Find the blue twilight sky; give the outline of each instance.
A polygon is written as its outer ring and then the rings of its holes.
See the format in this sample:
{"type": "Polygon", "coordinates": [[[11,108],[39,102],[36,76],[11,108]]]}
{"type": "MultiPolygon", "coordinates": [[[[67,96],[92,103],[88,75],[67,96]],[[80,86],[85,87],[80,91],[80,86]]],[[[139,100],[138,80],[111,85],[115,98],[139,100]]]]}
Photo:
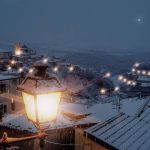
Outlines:
{"type": "Polygon", "coordinates": [[[150,0],[0,0],[0,41],[20,41],[38,43],[42,43],[53,44],[68,47],[90,48],[103,49],[111,49],[109,50],[118,49],[130,49],[146,50],[150,49],[150,0]]]}

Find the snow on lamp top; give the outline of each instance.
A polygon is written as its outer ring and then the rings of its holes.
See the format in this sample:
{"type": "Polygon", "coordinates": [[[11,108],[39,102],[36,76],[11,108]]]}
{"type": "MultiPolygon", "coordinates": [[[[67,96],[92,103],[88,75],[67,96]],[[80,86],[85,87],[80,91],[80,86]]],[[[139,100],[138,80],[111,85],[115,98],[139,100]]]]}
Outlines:
{"type": "Polygon", "coordinates": [[[32,74],[28,74],[24,81],[17,87],[17,90],[20,90],[33,95],[42,94],[53,92],[63,92],[65,89],[60,83],[56,77],[54,76],[55,77],[49,76],[49,75],[46,71],[48,67],[49,66],[43,63],[42,64],[40,60],[39,62],[35,63],[34,68],[35,66],[35,70],[32,74]]]}

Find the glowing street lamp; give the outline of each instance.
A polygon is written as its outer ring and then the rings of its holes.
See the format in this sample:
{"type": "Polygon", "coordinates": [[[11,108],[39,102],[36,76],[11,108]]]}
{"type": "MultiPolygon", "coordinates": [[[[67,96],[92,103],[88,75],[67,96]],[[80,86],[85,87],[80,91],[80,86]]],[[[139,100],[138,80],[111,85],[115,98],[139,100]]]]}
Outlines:
{"type": "Polygon", "coordinates": [[[140,64],[139,63],[135,63],[134,65],[135,67],[139,67],[140,64]]]}
{"type": "Polygon", "coordinates": [[[150,71],[148,71],[147,75],[150,76],[150,71]]]}
{"type": "Polygon", "coordinates": [[[14,65],[16,64],[16,61],[15,60],[11,60],[11,64],[14,65]]]}
{"type": "Polygon", "coordinates": [[[137,73],[138,75],[142,73],[141,72],[140,70],[137,70],[137,73]]]}
{"type": "Polygon", "coordinates": [[[44,58],[43,61],[43,63],[48,63],[48,58],[44,58]]]}
{"type": "Polygon", "coordinates": [[[29,71],[30,74],[32,74],[34,70],[33,68],[30,68],[29,71]]]}
{"type": "Polygon", "coordinates": [[[53,68],[53,70],[54,72],[58,72],[58,67],[57,66],[53,68]]]}
{"type": "Polygon", "coordinates": [[[8,70],[10,71],[12,69],[11,66],[8,66],[8,70]]]}
{"type": "Polygon", "coordinates": [[[20,56],[22,53],[21,49],[18,48],[15,50],[15,54],[16,56],[20,56]]]}
{"type": "Polygon", "coordinates": [[[114,89],[114,92],[118,92],[120,89],[117,85],[114,89]]]}
{"type": "Polygon", "coordinates": [[[144,69],[142,72],[143,75],[146,75],[146,71],[144,69]]]}
{"type": "Polygon", "coordinates": [[[133,82],[129,80],[128,82],[127,80],[127,85],[131,85],[132,83],[133,82]]]}
{"type": "Polygon", "coordinates": [[[36,127],[40,129],[44,128],[44,126],[49,124],[52,121],[56,120],[57,115],[62,92],[64,91],[64,89],[60,84],[56,77],[48,77],[50,76],[46,73],[47,65],[42,63],[38,63],[34,66],[36,71],[32,74],[29,74],[22,83],[22,84],[18,86],[18,91],[19,89],[22,93],[23,98],[27,115],[28,119],[32,121],[35,125],[36,127]]]}
{"type": "Polygon", "coordinates": [[[105,88],[101,88],[103,89],[100,89],[100,93],[103,95],[105,95],[107,91],[105,88]]]}
{"type": "Polygon", "coordinates": [[[136,84],[136,82],[134,80],[132,83],[132,86],[135,86],[136,84]]]}
{"type": "Polygon", "coordinates": [[[134,68],[132,68],[132,72],[135,72],[137,70],[134,68]]]}
{"type": "Polygon", "coordinates": [[[127,79],[125,78],[123,78],[123,82],[126,83],[127,81],[127,79]]]}
{"type": "Polygon", "coordinates": [[[23,72],[23,68],[19,68],[18,71],[19,73],[23,72]]]}
{"type": "Polygon", "coordinates": [[[123,80],[123,76],[121,75],[119,75],[118,80],[121,80],[119,81],[123,80]]]}
{"type": "Polygon", "coordinates": [[[72,65],[69,67],[69,71],[72,72],[73,71],[75,67],[72,65]]]}

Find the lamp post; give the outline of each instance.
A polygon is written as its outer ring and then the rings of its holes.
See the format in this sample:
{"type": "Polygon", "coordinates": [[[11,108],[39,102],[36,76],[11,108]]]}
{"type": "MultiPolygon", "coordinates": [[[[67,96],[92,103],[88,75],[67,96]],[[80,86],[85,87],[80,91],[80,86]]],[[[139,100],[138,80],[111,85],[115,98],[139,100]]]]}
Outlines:
{"type": "Polygon", "coordinates": [[[6,146],[10,143],[13,143],[21,141],[30,140],[36,138],[40,138],[41,140],[41,145],[43,145],[42,143],[47,135],[44,131],[45,129],[49,127],[50,122],[56,120],[60,101],[62,92],[64,91],[64,89],[59,82],[56,77],[50,77],[46,71],[48,67],[45,63],[39,62],[38,62],[34,65],[35,69],[35,70],[32,74],[28,74],[24,81],[17,87],[17,90],[21,91],[23,99],[25,106],[26,113],[29,120],[33,122],[33,123],[40,132],[37,135],[28,137],[18,138],[2,138],[0,145],[1,144],[6,146]]]}

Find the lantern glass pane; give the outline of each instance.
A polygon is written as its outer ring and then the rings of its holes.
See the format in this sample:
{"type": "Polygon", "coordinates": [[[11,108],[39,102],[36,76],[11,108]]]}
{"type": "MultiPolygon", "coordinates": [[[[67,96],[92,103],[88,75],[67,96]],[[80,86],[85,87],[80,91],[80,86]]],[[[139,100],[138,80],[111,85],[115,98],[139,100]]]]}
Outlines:
{"type": "Polygon", "coordinates": [[[37,107],[38,115],[39,123],[43,123],[55,120],[56,119],[58,110],[61,97],[61,92],[54,92],[56,93],[51,93],[39,95],[37,95],[37,107]]]}
{"type": "Polygon", "coordinates": [[[24,102],[27,115],[27,116],[31,121],[36,122],[36,118],[35,107],[35,101],[34,96],[23,92],[22,94],[24,102]]]}

